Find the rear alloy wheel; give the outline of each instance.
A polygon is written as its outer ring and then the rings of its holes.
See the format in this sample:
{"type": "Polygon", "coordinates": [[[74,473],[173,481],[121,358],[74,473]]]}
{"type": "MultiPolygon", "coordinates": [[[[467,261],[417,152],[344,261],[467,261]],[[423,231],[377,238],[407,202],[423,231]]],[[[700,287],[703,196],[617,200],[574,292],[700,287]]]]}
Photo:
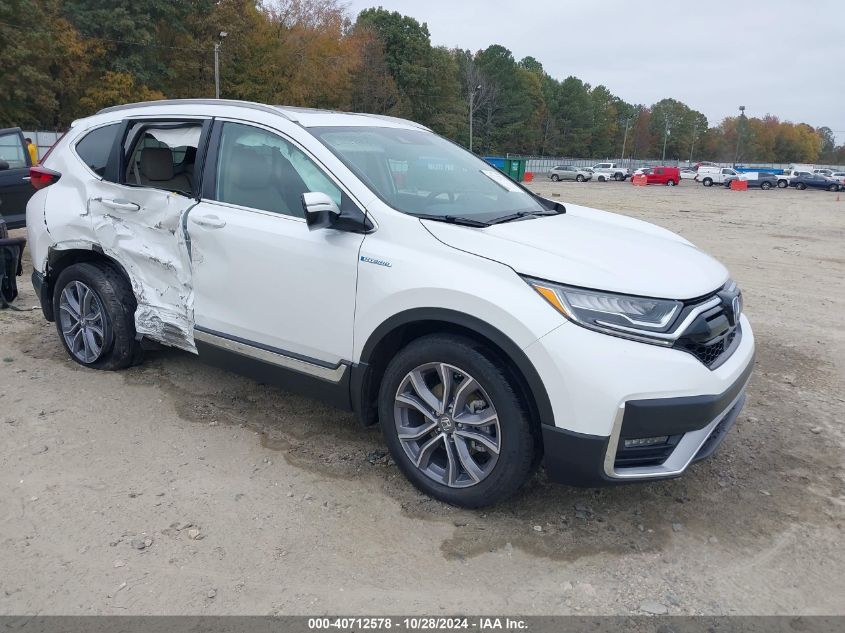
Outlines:
{"type": "Polygon", "coordinates": [[[798,183],[796,186],[797,189],[802,191],[806,189],[806,185],[803,183],[798,183]]]}
{"type": "Polygon", "coordinates": [[[140,359],[140,345],[135,339],[134,313],[136,308],[136,301],[130,285],[124,276],[111,264],[99,263],[76,263],[62,271],[54,285],[53,304],[56,326],[61,342],[72,359],[83,366],[97,369],[112,370],[128,367],[140,359]]]}
{"type": "Polygon", "coordinates": [[[559,176],[556,174],[552,174],[551,176],[551,180],[554,182],[558,182],[559,180],[559,176]]]}
{"type": "Polygon", "coordinates": [[[761,189],[766,190],[772,188],[772,184],[770,182],[766,181],[765,181],[760,184],[761,189]]]}
{"type": "Polygon", "coordinates": [[[394,461],[413,484],[430,496],[451,504],[472,508],[493,504],[514,493],[530,475],[535,461],[536,447],[529,421],[507,375],[486,347],[472,340],[452,335],[431,335],[417,340],[407,346],[390,362],[382,381],[379,398],[379,417],[383,433],[394,461]]]}
{"type": "Polygon", "coordinates": [[[778,180],[778,185],[777,183],[778,188],[785,188],[788,186],[788,182],[784,180],[778,180]]]}
{"type": "Polygon", "coordinates": [[[583,182],[584,180],[584,176],[580,174],[579,173],[576,177],[576,181],[579,182],[583,182]]]}
{"type": "Polygon", "coordinates": [[[666,185],[672,187],[676,185],[675,181],[670,179],[670,180],[667,181],[666,185]]]}

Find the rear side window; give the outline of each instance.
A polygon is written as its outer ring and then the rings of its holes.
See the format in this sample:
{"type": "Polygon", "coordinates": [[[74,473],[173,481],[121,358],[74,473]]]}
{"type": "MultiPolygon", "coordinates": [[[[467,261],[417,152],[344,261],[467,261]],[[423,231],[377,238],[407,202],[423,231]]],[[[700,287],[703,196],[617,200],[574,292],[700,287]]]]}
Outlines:
{"type": "Polygon", "coordinates": [[[144,122],[134,123],[130,126],[125,143],[127,149],[124,171],[121,175],[121,182],[129,185],[159,189],[190,195],[194,193],[196,176],[195,172],[196,162],[203,125],[201,121],[167,122],[144,122]]]}
{"type": "Polygon", "coordinates": [[[84,161],[87,166],[99,176],[103,177],[116,136],[120,128],[120,123],[115,123],[92,130],[81,139],[76,145],[76,154],[84,161]]]}

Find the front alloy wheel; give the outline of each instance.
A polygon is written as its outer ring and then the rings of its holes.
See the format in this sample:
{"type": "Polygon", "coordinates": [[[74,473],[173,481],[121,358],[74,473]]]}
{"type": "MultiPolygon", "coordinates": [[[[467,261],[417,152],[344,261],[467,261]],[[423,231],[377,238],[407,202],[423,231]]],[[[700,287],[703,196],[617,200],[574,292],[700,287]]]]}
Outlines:
{"type": "Polygon", "coordinates": [[[489,396],[477,381],[465,370],[446,363],[428,363],[410,370],[401,382],[395,397],[394,418],[397,434],[406,455],[421,472],[434,481],[452,488],[461,488],[474,485],[487,478],[497,463],[500,450],[501,433],[497,411],[489,396]]]}

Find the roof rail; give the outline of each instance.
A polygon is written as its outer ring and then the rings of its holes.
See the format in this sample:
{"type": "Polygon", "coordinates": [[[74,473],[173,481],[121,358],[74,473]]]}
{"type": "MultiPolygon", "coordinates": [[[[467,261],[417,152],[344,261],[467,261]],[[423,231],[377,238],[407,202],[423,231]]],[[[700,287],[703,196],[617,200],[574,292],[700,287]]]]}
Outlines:
{"type": "Polygon", "coordinates": [[[280,114],[289,120],[294,120],[277,106],[273,106],[247,101],[223,99],[196,99],[168,99],[134,103],[108,107],[96,112],[98,114],[128,110],[152,106],[167,105],[235,105],[276,114],[280,114]]]}

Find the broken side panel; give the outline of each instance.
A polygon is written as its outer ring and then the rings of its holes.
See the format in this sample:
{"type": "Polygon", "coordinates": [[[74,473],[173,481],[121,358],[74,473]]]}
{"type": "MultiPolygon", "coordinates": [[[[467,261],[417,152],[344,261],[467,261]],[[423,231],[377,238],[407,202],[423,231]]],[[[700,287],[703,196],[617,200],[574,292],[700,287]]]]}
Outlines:
{"type": "Polygon", "coordinates": [[[193,292],[190,263],[182,221],[184,214],[197,202],[186,196],[146,187],[133,187],[97,180],[88,187],[88,211],[95,239],[106,254],[121,264],[129,275],[138,304],[134,319],[137,333],[167,345],[178,347],[196,353],[193,337],[193,292]]]}

